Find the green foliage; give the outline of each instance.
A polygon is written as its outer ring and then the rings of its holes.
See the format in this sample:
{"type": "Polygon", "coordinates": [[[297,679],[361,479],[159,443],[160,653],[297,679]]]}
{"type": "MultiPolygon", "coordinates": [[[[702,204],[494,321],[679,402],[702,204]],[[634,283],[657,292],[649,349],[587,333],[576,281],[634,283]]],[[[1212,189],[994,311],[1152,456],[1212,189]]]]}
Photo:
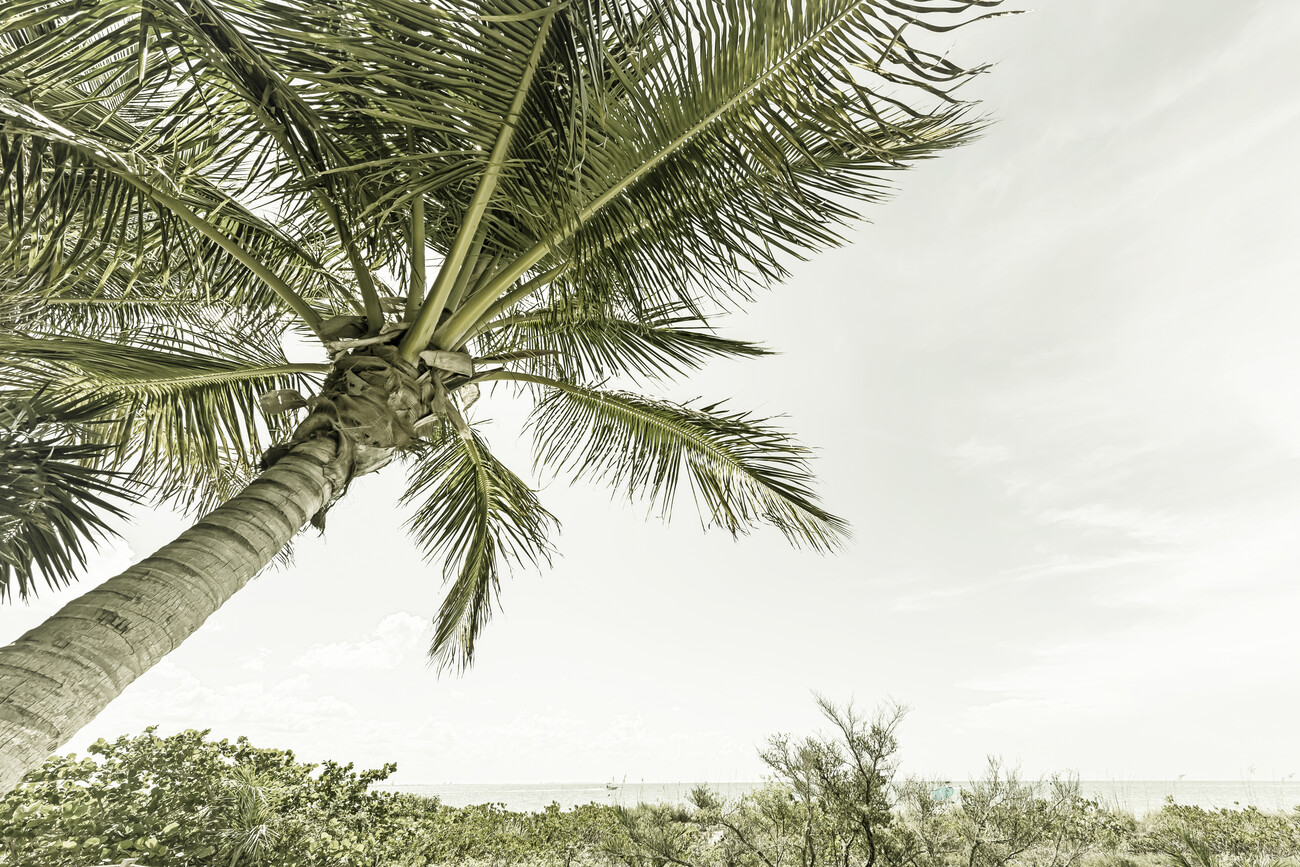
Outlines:
{"type": "Polygon", "coordinates": [[[700,786],[685,805],[642,805],[628,810],[593,804],[562,810],[556,804],[525,814],[494,803],[456,809],[420,796],[370,790],[396,767],[356,772],[351,765],[301,763],[289,752],[254,747],[244,739],[213,741],[197,730],[160,738],[153,731],[91,746],[89,757],[53,757],[0,802],[0,867],[93,867],[135,859],[138,867],[404,867],[525,865],[529,867],[788,867],[817,864],[852,867],[1296,867],[1300,851],[1300,812],[1277,814],[1256,809],[1212,810],[1170,803],[1140,821],[1081,797],[1076,779],[1059,776],[1031,783],[995,761],[954,799],[935,800],[936,781],[897,777],[897,731],[904,709],[890,705],[870,717],[821,701],[833,734],[799,738],[775,735],[761,753],[773,776],[762,786],[731,803],[700,786]]]}
{"type": "Polygon", "coordinates": [[[287,436],[282,418],[260,412],[257,397],[270,390],[308,387],[326,366],[288,363],[281,347],[282,328],[267,324],[257,328],[246,321],[238,331],[226,331],[218,341],[211,338],[222,330],[211,326],[203,337],[174,322],[169,328],[141,327],[116,329],[108,340],[64,334],[16,334],[0,331],[0,358],[9,366],[9,376],[68,402],[89,394],[104,407],[103,436],[113,447],[106,457],[132,471],[129,477],[159,498],[173,498],[198,512],[218,504],[241,488],[222,483],[229,476],[246,481],[252,476],[259,455],[273,439],[287,436]]]}
{"type": "Polygon", "coordinates": [[[85,544],[114,533],[107,519],[124,516],[120,505],[136,497],[114,471],[94,465],[110,448],[104,433],[104,414],[112,408],[112,400],[102,397],[57,399],[43,390],[34,393],[18,391],[0,392],[0,601],[15,595],[24,600],[33,593],[38,574],[52,587],[68,583],[86,560],[85,544]]]}
{"type": "Polygon", "coordinates": [[[1173,867],[1293,867],[1300,864],[1300,811],[1288,815],[1266,813],[1253,806],[1237,809],[1208,810],[1197,806],[1175,804],[1171,797],[1161,810],[1152,816],[1135,842],[1136,851],[1160,854],[1173,867]]]}
{"type": "Polygon", "coordinates": [[[538,813],[521,814],[493,805],[457,809],[414,795],[369,791],[396,769],[390,764],[379,770],[354,771],[351,765],[300,763],[291,752],[253,747],[246,739],[213,741],[197,730],[160,738],[151,728],[142,735],[95,743],[86,757],[53,757],[0,802],[0,865],[19,867],[84,867],[135,858],[139,867],[424,867],[437,864],[526,863],[572,867],[603,859],[599,848],[620,834],[613,810],[593,804],[565,812],[554,805],[538,813]]]}
{"type": "Polygon", "coordinates": [[[840,708],[820,696],[817,701],[826,719],[833,724],[834,734],[796,739],[786,735],[773,736],[760,755],[774,775],[769,785],[729,806],[705,788],[694,791],[688,809],[645,808],[621,813],[631,846],[622,853],[631,865],[652,865],[667,862],[695,867],[828,863],[842,865],[906,864],[905,851],[895,827],[897,822],[895,776],[898,745],[896,733],[907,709],[891,704],[870,717],[861,715],[851,704],[840,708]]]}
{"type": "Polygon", "coordinates": [[[1135,826],[1130,818],[1112,812],[1081,796],[1077,777],[1055,775],[1044,781],[1023,781],[1015,769],[1005,768],[1000,761],[991,757],[984,774],[961,791],[958,801],[936,801],[931,793],[938,787],[936,782],[910,779],[901,786],[900,863],[921,867],[961,864],[970,867],[1003,867],[1014,864],[1031,864],[1040,867],[1071,867],[1098,852],[1113,850],[1133,833],[1135,826]]]}
{"type": "Polygon", "coordinates": [[[761,755],[774,774],[767,785],[727,805],[706,789],[697,790],[686,807],[644,806],[619,814],[627,834],[626,847],[611,846],[630,867],[768,867],[827,864],[843,867],[1214,867],[1294,867],[1300,854],[1300,814],[1266,814],[1255,809],[1210,811],[1171,804],[1140,821],[1081,796],[1078,778],[1059,775],[1031,783],[993,758],[982,776],[952,798],[935,797],[944,783],[916,778],[897,779],[897,729],[905,710],[890,704],[870,718],[818,698],[823,713],[833,725],[832,734],[797,739],[784,735],[773,737],[761,755]]]}
{"type": "Polygon", "coordinates": [[[845,522],[821,508],[808,484],[807,449],[764,419],[753,418],[750,413],[728,411],[719,404],[696,407],[615,391],[556,383],[530,419],[539,461],[580,478],[591,478],[660,506],[667,517],[683,475],[688,483],[706,526],[718,526],[736,536],[763,522],[778,528],[795,544],[805,543],[818,550],[835,549],[847,533],[845,522]]]}
{"type": "Polygon", "coordinates": [[[536,309],[528,314],[499,320],[482,338],[487,359],[515,360],[523,372],[554,378],[573,378],[583,381],[598,381],[605,376],[630,376],[643,380],[685,375],[716,357],[760,357],[771,353],[757,344],[723,338],[708,332],[706,325],[684,305],[669,305],[657,310],[617,311],[575,301],[536,309]]]}
{"type": "Polygon", "coordinates": [[[498,804],[477,805],[458,809],[443,806],[423,816],[422,838],[426,843],[419,853],[431,864],[524,864],[560,867],[610,863],[604,850],[623,837],[614,808],[595,804],[582,805],[564,812],[554,803],[539,812],[522,813],[511,811],[498,804]]]}
{"type": "Polygon", "coordinates": [[[396,816],[411,808],[401,797],[367,792],[371,784],[388,776],[396,766],[361,772],[330,762],[318,766],[297,762],[291,752],[252,747],[245,739],[215,742],[206,739],[206,732],[190,731],[164,738],[148,730],[141,736],[94,743],[87,757],[53,757],[0,802],[0,863],[33,867],[79,867],[134,858],[147,867],[197,867],[209,865],[276,865],[285,867],[389,863],[375,858],[388,851],[399,852],[404,841],[396,816]],[[373,834],[374,827],[393,821],[383,840],[373,834]]]}
{"type": "Polygon", "coordinates": [[[409,523],[423,541],[429,560],[443,559],[449,588],[435,624],[434,657],[445,667],[464,667],[472,656],[477,636],[488,617],[499,586],[498,561],[534,564],[549,557],[548,533],[559,526],[555,518],[544,509],[532,489],[492,455],[482,438],[470,430],[463,435],[449,436],[433,456],[415,466],[403,502],[420,499],[424,501],[409,523]]]}

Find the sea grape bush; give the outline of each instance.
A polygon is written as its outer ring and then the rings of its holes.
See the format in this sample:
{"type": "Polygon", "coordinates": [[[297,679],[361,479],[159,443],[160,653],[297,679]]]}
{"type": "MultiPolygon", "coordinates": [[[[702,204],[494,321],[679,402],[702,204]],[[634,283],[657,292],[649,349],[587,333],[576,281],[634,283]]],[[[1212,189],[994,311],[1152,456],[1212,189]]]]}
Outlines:
{"type": "Polygon", "coordinates": [[[197,730],[161,738],[150,728],[143,735],[93,743],[87,757],[53,757],[0,802],[0,863],[36,867],[81,867],[136,858],[137,865],[274,865],[367,864],[372,861],[352,857],[373,847],[367,828],[392,822],[408,805],[399,797],[368,792],[371,784],[387,777],[396,766],[362,772],[329,761],[319,766],[297,762],[291,752],[253,747],[246,739],[213,741],[197,730]]]}
{"type": "Polygon", "coordinates": [[[206,731],[188,731],[165,738],[150,729],[141,735],[94,743],[87,757],[53,757],[0,802],[0,865],[19,867],[86,867],[134,862],[137,867],[424,867],[442,864],[538,864],[579,867],[595,857],[608,864],[599,847],[621,834],[613,811],[594,805],[563,812],[556,805],[537,813],[514,813],[497,804],[458,809],[418,796],[371,790],[395,770],[395,764],[364,772],[332,762],[317,765],[299,762],[291,752],[253,747],[246,739],[212,741],[206,731]]]}

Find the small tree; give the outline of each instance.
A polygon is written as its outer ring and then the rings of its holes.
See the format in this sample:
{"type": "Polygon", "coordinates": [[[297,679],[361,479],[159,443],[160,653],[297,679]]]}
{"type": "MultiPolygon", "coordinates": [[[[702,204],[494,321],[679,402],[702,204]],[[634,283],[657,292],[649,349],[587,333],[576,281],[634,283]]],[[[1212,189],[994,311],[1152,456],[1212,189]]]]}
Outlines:
{"type": "Polygon", "coordinates": [[[851,702],[840,708],[822,696],[815,698],[824,716],[836,727],[832,736],[807,737],[795,743],[786,735],[774,736],[760,756],[782,782],[790,786],[805,809],[804,837],[809,851],[821,850],[842,865],[858,864],[873,867],[881,853],[882,833],[893,820],[892,779],[897,767],[897,729],[908,709],[898,704],[886,704],[870,718],[860,715],[851,702]]]}
{"type": "Polygon", "coordinates": [[[1077,776],[1053,776],[1045,783],[1025,783],[1016,768],[1005,768],[999,758],[989,757],[986,774],[961,793],[961,820],[958,827],[965,849],[963,862],[971,867],[1001,867],[1019,860],[1032,849],[1046,849],[1045,858],[1034,859],[1045,867],[1071,867],[1091,842],[1085,827],[1075,820],[1088,806],[1081,794],[1077,776]]]}
{"type": "Polygon", "coordinates": [[[1082,796],[1075,776],[1054,776],[1045,781],[1023,783],[1018,772],[991,758],[985,774],[954,798],[936,799],[938,783],[913,777],[897,782],[898,729],[908,709],[891,702],[867,717],[849,704],[840,707],[819,696],[816,702],[834,727],[830,734],[797,739],[785,734],[772,737],[760,756],[774,774],[768,785],[729,805],[704,787],[694,790],[687,808],[647,807],[621,813],[630,845],[616,854],[634,867],[661,867],[671,863],[687,867],[772,867],[832,865],[836,867],[1075,867],[1089,853],[1116,850],[1121,837],[1133,835],[1133,825],[1082,796]]]}
{"type": "Polygon", "coordinates": [[[887,704],[870,717],[860,714],[851,703],[841,707],[818,695],[818,707],[835,728],[831,734],[794,739],[788,734],[774,735],[759,755],[774,775],[770,785],[730,806],[704,786],[692,791],[688,809],[657,807],[622,813],[633,850],[621,853],[628,863],[637,865],[673,863],[690,867],[719,864],[776,867],[786,864],[814,865],[823,863],[852,867],[868,867],[893,860],[883,856],[891,846],[889,828],[894,819],[892,779],[896,771],[897,729],[908,709],[898,704],[887,704]]]}
{"type": "Polygon", "coordinates": [[[911,778],[900,786],[900,817],[895,826],[898,864],[913,867],[1007,867],[1014,864],[1032,864],[1036,867],[1072,867],[1093,851],[1115,848],[1124,830],[1121,818],[1082,796],[1076,775],[1056,775],[1034,782],[1023,781],[1017,768],[1006,768],[1000,759],[990,756],[984,775],[961,790],[959,799],[939,800],[934,796],[937,782],[911,778]]]}

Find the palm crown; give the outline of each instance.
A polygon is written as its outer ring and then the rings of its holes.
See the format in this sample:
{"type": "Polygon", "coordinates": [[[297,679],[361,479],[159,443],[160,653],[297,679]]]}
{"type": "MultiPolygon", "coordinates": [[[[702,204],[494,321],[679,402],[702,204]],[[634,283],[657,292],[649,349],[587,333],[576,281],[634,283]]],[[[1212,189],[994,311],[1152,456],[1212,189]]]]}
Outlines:
{"type": "Polygon", "coordinates": [[[974,73],[923,47],[927,36],[988,13],[995,0],[680,0],[8,0],[0,17],[0,235],[2,414],[11,419],[0,449],[29,458],[0,488],[0,593],[31,594],[38,575],[53,585],[70,579],[84,538],[102,530],[111,495],[168,497],[205,512],[299,444],[326,436],[339,442],[333,468],[344,480],[403,455],[409,467],[410,527],[430,557],[444,561],[449,590],[437,621],[434,654],[453,667],[468,662],[506,564],[545,559],[553,520],[529,486],[492,455],[467,410],[492,382],[506,399],[528,396],[538,463],[671,507],[684,480],[707,523],[737,534],[764,523],[815,549],[833,548],[846,529],[813,495],[804,450],[768,421],[718,405],[680,405],[625,389],[688,372],[715,357],[764,355],[760,345],[716,336],[709,320],[786,273],[782,262],[836,242],[856,203],[881,197],[886,173],[968,140],[979,126],[950,92],[974,73]],[[320,342],[320,363],[289,363],[282,347],[293,338],[320,342]]]}

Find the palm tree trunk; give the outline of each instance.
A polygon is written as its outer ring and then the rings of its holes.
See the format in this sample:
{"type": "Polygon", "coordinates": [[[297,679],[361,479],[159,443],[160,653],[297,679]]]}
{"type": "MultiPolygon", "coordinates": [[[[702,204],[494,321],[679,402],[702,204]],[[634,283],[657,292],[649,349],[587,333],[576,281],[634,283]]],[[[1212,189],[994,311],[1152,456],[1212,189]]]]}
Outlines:
{"type": "Polygon", "coordinates": [[[151,556],[64,606],[59,612],[0,651],[0,796],[12,789],[20,779],[101,712],[125,688],[202,625],[206,619],[265,566],[319,510],[330,502],[339,483],[326,468],[337,447],[330,437],[303,442],[234,497],[151,556]]]}

